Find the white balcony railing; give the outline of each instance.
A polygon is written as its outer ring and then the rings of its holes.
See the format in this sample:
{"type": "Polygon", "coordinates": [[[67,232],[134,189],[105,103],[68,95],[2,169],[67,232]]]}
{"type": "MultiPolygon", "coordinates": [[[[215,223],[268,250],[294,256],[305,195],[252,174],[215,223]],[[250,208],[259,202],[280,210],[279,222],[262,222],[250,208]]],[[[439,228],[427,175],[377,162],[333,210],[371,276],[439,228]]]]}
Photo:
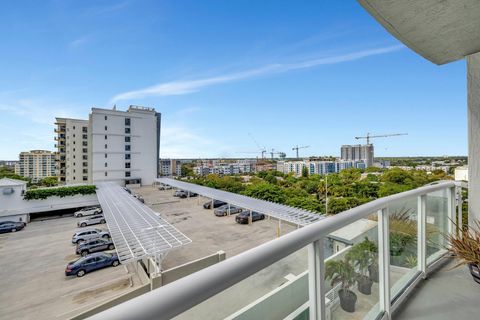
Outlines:
{"type": "Polygon", "coordinates": [[[456,184],[452,181],[427,186],[376,200],[317,222],[292,232],[155,290],[95,315],[91,319],[219,319],[331,319],[374,319],[391,315],[417,283],[423,279],[430,269],[446,252],[445,234],[455,232],[453,221],[461,221],[461,202],[456,184]],[[332,261],[356,273],[355,279],[363,279],[368,286],[355,284],[347,287],[356,296],[355,311],[347,312],[348,304],[341,301],[342,285],[325,278],[325,268],[333,267],[332,261]],[[361,249],[369,258],[367,271],[365,262],[359,264],[363,257],[361,249]],[[366,244],[370,244],[370,249],[364,249],[366,244]]]}

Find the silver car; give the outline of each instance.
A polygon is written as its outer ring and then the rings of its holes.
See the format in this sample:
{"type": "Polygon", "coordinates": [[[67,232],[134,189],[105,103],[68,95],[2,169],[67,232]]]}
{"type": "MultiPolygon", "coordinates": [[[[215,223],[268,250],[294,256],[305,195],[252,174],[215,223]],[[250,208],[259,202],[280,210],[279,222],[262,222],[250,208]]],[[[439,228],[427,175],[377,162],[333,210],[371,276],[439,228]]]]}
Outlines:
{"type": "MultiPolygon", "coordinates": [[[[222,216],[227,216],[229,213],[229,207],[228,205],[224,205],[214,210],[214,214],[217,216],[221,217],[222,216]]],[[[230,206],[230,214],[236,214],[242,212],[242,209],[234,206],[230,206]]]]}
{"type": "Polygon", "coordinates": [[[77,244],[85,241],[99,238],[103,238],[107,239],[111,237],[108,231],[103,231],[105,230],[94,228],[96,229],[86,229],[81,231],[77,231],[72,237],[72,242],[73,244],[77,244]]]}
{"type": "Polygon", "coordinates": [[[103,224],[107,222],[106,221],[103,215],[97,215],[93,216],[77,222],[77,226],[80,227],[85,227],[91,225],[99,224],[103,224]]]}
{"type": "Polygon", "coordinates": [[[82,209],[75,212],[74,215],[76,217],[81,217],[86,216],[93,215],[97,214],[102,213],[102,209],[99,207],[88,207],[86,208],[82,208],[82,209]]]}

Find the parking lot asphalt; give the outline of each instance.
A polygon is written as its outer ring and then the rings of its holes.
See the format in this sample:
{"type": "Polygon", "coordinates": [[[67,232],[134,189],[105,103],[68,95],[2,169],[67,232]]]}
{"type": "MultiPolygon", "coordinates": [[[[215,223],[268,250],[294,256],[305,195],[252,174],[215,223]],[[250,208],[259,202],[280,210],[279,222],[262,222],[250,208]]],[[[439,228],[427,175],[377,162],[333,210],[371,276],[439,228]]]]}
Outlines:
{"type": "MultiPolygon", "coordinates": [[[[225,251],[227,258],[248,250],[277,237],[278,220],[266,218],[260,221],[256,221],[251,225],[241,225],[235,222],[235,215],[220,217],[215,216],[212,210],[203,209],[203,204],[212,200],[202,197],[195,197],[184,199],[173,197],[173,190],[161,191],[149,185],[133,190],[144,198],[144,202],[193,241],[192,243],[168,253],[162,265],[163,269],[168,269],[214,253],[220,250],[225,251]]],[[[282,234],[286,234],[298,228],[284,222],[281,224],[282,234]]]]}
{"type": "MultiPolygon", "coordinates": [[[[71,242],[72,235],[77,230],[76,223],[77,219],[72,217],[30,222],[24,230],[13,233],[0,234],[0,319],[66,319],[115,296],[133,289],[132,285],[140,283],[135,274],[129,274],[125,266],[111,267],[89,273],[82,278],[72,277],[66,277],[64,271],[67,263],[78,258],[74,251],[75,247],[71,242]]],[[[106,229],[106,225],[91,226],[106,229]]]]}
{"type": "MultiPolygon", "coordinates": [[[[153,187],[144,187],[132,190],[142,195],[148,205],[190,238],[193,242],[179,249],[172,250],[163,261],[163,268],[167,269],[211,254],[221,250],[225,251],[228,258],[255,247],[261,244],[277,238],[278,219],[268,219],[257,221],[250,225],[242,225],[235,222],[235,215],[220,217],[215,216],[212,210],[203,209],[203,204],[212,200],[201,197],[196,197],[184,199],[173,197],[173,190],[161,191],[153,187]]],[[[307,256],[307,248],[300,250],[218,294],[175,318],[180,320],[199,319],[222,319],[251,303],[288,281],[287,279],[293,276],[297,276],[306,271],[308,267],[307,256]]],[[[283,235],[295,230],[297,227],[282,221],[281,234],[283,235]]]]}

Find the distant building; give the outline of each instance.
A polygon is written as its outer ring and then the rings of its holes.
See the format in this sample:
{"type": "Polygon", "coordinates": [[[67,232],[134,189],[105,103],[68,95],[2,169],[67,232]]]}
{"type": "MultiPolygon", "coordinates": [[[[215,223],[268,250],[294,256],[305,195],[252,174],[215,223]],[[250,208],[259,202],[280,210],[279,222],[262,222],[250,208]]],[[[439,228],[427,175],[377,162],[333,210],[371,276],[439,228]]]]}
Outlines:
{"type": "Polygon", "coordinates": [[[160,159],[159,162],[159,172],[160,176],[181,176],[182,172],[182,165],[186,163],[191,163],[192,161],[193,160],[175,159],[160,159]]]}
{"type": "Polygon", "coordinates": [[[72,184],[85,183],[89,181],[89,166],[88,157],[89,153],[88,149],[89,141],[89,124],[88,120],[64,118],[56,118],[56,123],[55,133],[57,134],[55,138],[57,151],[56,164],[56,173],[60,184],[72,184]]]}
{"type": "Polygon", "coordinates": [[[455,180],[460,181],[468,181],[468,166],[463,166],[455,168],[454,172],[455,180]]]}
{"type": "Polygon", "coordinates": [[[332,173],[337,173],[345,169],[354,168],[360,169],[364,169],[367,167],[363,161],[345,161],[341,160],[333,161],[318,161],[303,160],[299,161],[277,161],[277,170],[285,174],[289,174],[292,173],[296,176],[301,176],[304,168],[307,168],[310,175],[314,174],[318,174],[322,175],[332,173]]]}
{"type": "Polygon", "coordinates": [[[372,144],[360,145],[342,145],[341,150],[341,159],[349,161],[363,161],[367,167],[373,166],[374,156],[374,148],[372,144]]]}
{"type": "Polygon", "coordinates": [[[256,160],[249,159],[233,161],[217,160],[212,160],[200,161],[196,163],[200,163],[192,169],[196,175],[202,176],[210,174],[229,175],[241,174],[246,173],[250,173],[255,171],[256,160]]]}
{"type": "Polygon", "coordinates": [[[56,156],[54,152],[49,151],[45,150],[34,150],[26,152],[21,152],[19,155],[19,160],[15,167],[15,172],[16,174],[26,178],[29,178],[35,183],[41,180],[46,177],[55,176],[56,173],[55,168],[55,160],[56,156]]]}
{"type": "Polygon", "coordinates": [[[115,108],[111,109],[92,108],[89,120],[85,120],[62,118],[56,118],[56,127],[57,173],[60,183],[64,184],[91,183],[102,181],[115,181],[121,184],[152,184],[159,173],[158,159],[160,142],[160,114],[153,109],[135,106],[130,106],[127,111],[120,111],[115,108]]]}
{"type": "Polygon", "coordinates": [[[4,166],[8,168],[13,169],[15,168],[15,165],[19,162],[16,160],[0,160],[0,166],[4,166]]]}
{"type": "Polygon", "coordinates": [[[152,184],[159,174],[158,169],[161,116],[154,109],[136,106],[130,106],[127,111],[120,111],[115,108],[109,109],[92,108],[89,120],[90,143],[89,148],[90,157],[89,162],[91,169],[89,180],[94,182],[105,181],[115,181],[121,184],[138,184],[147,185],[152,184]]]}

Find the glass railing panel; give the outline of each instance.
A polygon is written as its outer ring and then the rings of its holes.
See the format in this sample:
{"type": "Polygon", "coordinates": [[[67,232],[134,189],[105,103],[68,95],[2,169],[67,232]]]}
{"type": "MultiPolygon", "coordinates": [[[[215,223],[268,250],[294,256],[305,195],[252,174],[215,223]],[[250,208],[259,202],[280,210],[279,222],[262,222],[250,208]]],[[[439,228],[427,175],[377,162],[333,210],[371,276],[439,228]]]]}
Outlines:
{"type": "Polygon", "coordinates": [[[358,220],[329,234],[324,240],[326,249],[330,256],[325,260],[326,314],[326,319],[376,319],[379,312],[379,283],[378,232],[377,214],[375,213],[367,218],[358,220]]]}
{"type": "Polygon", "coordinates": [[[410,283],[418,274],[418,226],[418,201],[418,197],[414,196],[390,203],[388,211],[389,221],[390,271],[390,291],[391,299],[394,300],[410,283]]]}
{"type": "Polygon", "coordinates": [[[446,240],[445,236],[448,232],[448,225],[449,221],[448,216],[448,194],[446,189],[427,194],[426,199],[426,241],[427,249],[426,247],[427,266],[436,260],[445,253],[446,240]]]}
{"type": "Polygon", "coordinates": [[[220,319],[283,319],[309,301],[308,276],[308,251],[306,247],[301,249],[264,269],[241,281],[181,314],[173,319],[207,319],[211,320],[220,319]]]}

